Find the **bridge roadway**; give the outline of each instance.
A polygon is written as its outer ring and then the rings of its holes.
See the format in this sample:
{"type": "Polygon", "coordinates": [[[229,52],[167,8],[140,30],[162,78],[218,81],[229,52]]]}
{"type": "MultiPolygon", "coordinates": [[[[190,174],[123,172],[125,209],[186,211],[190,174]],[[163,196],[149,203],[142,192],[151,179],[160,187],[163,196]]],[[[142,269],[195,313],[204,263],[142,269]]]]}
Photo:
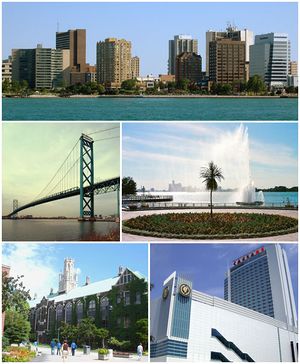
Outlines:
{"type": "MultiPolygon", "coordinates": [[[[11,213],[6,216],[8,218],[25,209],[36,206],[41,204],[71,197],[75,196],[80,195],[80,187],[75,187],[68,190],[63,191],[56,194],[50,195],[43,198],[31,202],[18,208],[11,213]]],[[[115,191],[117,190],[120,183],[120,177],[116,177],[114,178],[95,183],[91,191],[90,186],[84,187],[84,193],[93,192],[96,194],[102,194],[115,191]]]]}

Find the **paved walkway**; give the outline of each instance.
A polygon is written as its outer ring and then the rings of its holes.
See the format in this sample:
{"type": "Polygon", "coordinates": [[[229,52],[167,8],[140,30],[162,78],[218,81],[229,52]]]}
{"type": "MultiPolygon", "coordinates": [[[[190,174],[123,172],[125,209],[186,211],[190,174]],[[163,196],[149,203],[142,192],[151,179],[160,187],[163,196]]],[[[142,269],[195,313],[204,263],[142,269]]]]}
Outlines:
{"type": "MultiPolygon", "coordinates": [[[[36,362],[57,362],[64,363],[61,356],[53,355],[51,355],[51,351],[50,348],[40,347],[39,350],[41,353],[41,355],[36,357],[31,361],[36,362]]],[[[98,354],[94,352],[92,352],[88,355],[84,355],[82,351],[77,350],[75,356],[69,355],[65,363],[80,362],[93,362],[98,359],[98,354]]],[[[133,362],[145,362],[149,361],[147,356],[143,356],[141,360],[139,361],[137,355],[133,355],[133,358],[128,359],[122,358],[113,358],[109,360],[103,361],[104,363],[111,362],[125,362],[129,363],[133,362]]]]}
{"type": "MultiPolygon", "coordinates": [[[[142,216],[155,214],[178,213],[185,213],[189,212],[194,213],[209,212],[209,209],[188,209],[176,210],[158,210],[136,211],[122,211],[122,220],[125,221],[125,220],[139,216],[142,216]]],[[[298,210],[290,210],[248,209],[216,209],[215,212],[220,213],[258,213],[273,214],[291,217],[298,219],[298,210]]],[[[207,242],[212,240],[201,240],[175,239],[148,237],[130,234],[126,233],[122,233],[122,241],[157,241],[192,242],[207,242]]],[[[234,241],[268,241],[279,242],[298,241],[298,233],[293,233],[289,234],[260,238],[238,239],[228,239],[234,241]]],[[[226,239],[222,239],[222,241],[227,241],[226,239]]],[[[214,239],[215,242],[218,239],[214,239]]]]}

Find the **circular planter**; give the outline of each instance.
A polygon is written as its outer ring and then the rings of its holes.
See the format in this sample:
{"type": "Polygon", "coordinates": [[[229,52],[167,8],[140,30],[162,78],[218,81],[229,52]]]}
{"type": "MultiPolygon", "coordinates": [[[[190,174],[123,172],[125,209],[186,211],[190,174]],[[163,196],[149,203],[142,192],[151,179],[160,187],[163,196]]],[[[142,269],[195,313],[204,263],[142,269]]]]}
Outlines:
{"type": "Polygon", "coordinates": [[[198,240],[209,239],[243,239],[264,237],[281,235],[298,232],[298,220],[293,218],[279,215],[251,213],[214,213],[212,219],[209,213],[169,213],[167,214],[156,214],[145,216],[141,216],[127,220],[123,222],[123,232],[136,235],[149,236],[161,238],[178,239],[194,239],[198,240]]]}

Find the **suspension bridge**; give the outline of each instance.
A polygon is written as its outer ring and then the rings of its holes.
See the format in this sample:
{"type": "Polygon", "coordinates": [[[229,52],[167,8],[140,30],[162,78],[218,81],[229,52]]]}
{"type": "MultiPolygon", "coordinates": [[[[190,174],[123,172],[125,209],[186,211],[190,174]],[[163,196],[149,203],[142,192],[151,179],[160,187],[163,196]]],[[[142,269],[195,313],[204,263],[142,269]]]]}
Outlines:
{"type": "Polygon", "coordinates": [[[120,128],[119,126],[97,131],[89,134],[82,134],[52,178],[36,197],[32,201],[19,207],[18,200],[13,200],[13,208],[11,213],[4,217],[13,219],[17,218],[19,212],[32,207],[50,202],[68,198],[75,196],[80,196],[79,215],[81,220],[95,221],[95,212],[94,199],[95,195],[108,193],[116,191],[117,195],[118,216],[119,214],[119,202],[120,176],[102,180],[95,181],[94,158],[94,143],[107,140],[119,138],[119,136],[114,136],[106,137],[95,140],[89,135],[97,133],[101,133],[120,128]]]}

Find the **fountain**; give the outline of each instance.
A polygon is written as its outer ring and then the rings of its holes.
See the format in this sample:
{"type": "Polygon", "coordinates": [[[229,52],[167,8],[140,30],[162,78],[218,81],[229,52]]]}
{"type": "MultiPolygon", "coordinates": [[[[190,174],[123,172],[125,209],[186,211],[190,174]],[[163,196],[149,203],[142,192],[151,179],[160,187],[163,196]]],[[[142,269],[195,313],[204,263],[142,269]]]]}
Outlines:
{"type": "Polygon", "coordinates": [[[260,205],[264,204],[264,198],[262,190],[256,193],[254,183],[251,178],[250,162],[249,141],[248,130],[242,123],[236,130],[224,133],[220,138],[213,151],[213,161],[222,168],[223,174],[225,178],[225,183],[236,190],[234,197],[235,200],[238,205],[260,205]]]}

